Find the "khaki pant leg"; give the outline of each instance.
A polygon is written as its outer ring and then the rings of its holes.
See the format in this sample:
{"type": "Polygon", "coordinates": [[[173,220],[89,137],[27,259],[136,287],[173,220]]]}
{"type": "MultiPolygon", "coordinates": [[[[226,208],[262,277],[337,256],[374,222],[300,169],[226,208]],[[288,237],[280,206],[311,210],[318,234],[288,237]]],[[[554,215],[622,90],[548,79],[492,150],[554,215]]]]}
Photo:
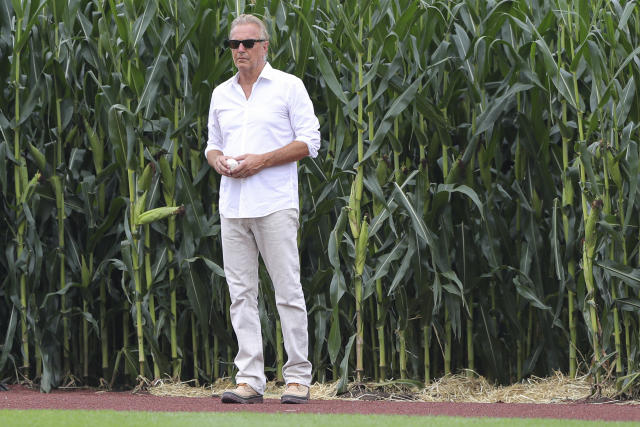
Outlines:
{"type": "Polygon", "coordinates": [[[281,322],[285,350],[287,354],[287,361],[283,368],[283,376],[286,383],[298,383],[309,386],[311,381],[311,364],[308,359],[308,326],[306,305],[300,279],[300,265],[297,241],[297,231],[299,226],[298,213],[295,209],[280,210],[265,217],[257,218],[253,230],[260,253],[273,283],[277,307],[281,322]]]}
{"type": "Polygon", "coordinates": [[[254,219],[234,218],[227,218],[221,217],[221,232],[225,274],[229,289],[231,302],[230,311],[231,320],[238,343],[238,352],[234,361],[238,369],[236,377],[236,383],[246,383],[263,395],[266,383],[262,342],[261,327],[258,309],[258,251],[254,236],[250,229],[254,219]]]}

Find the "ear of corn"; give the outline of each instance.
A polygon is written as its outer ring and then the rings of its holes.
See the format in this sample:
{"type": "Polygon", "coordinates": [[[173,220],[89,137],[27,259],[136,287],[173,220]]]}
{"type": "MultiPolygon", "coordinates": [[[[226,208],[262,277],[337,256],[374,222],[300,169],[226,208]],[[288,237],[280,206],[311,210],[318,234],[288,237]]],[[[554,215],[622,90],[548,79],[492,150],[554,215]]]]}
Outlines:
{"type": "Polygon", "coordinates": [[[161,207],[152,209],[141,213],[137,216],[137,220],[136,225],[142,225],[147,224],[164,219],[172,215],[175,215],[184,210],[184,207],[180,206],[172,207],[168,207],[164,206],[166,207],[161,207]]]}

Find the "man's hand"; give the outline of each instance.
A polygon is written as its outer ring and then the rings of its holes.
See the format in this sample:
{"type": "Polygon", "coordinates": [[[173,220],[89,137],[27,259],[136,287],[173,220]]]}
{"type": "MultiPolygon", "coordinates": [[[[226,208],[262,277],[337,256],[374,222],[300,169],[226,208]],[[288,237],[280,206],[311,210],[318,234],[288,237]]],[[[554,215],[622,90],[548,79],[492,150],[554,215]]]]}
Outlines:
{"type": "Polygon", "coordinates": [[[209,152],[207,156],[207,160],[209,164],[215,171],[221,175],[230,177],[232,176],[231,171],[227,163],[227,159],[232,158],[224,155],[219,151],[215,150],[209,152]]]}
{"type": "Polygon", "coordinates": [[[220,150],[213,150],[208,152],[207,157],[208,163],[212,167],[221,175],[234,178],[246,178],[254,175],[266,168],[280,165],[291,162],[295,162],[307,156],[309,152],[306,144],[299,141],[294,141],[289,144],[276,150],[261,154],[245,154],[233,157],[225,156],[220,150]],[[239,162],[232,172],[227,163],[227,159],[232,158],[239,162]]]}
{"type": "Polygon", "coordinates": [[[236,178],[244,178],[249,177],[258,173],[266,166],[266,162],[265,155],[261,154],[245,154],[238,156],[234,157],[239,163],[232,172],[231,170],[229,176],[236,178]]]}

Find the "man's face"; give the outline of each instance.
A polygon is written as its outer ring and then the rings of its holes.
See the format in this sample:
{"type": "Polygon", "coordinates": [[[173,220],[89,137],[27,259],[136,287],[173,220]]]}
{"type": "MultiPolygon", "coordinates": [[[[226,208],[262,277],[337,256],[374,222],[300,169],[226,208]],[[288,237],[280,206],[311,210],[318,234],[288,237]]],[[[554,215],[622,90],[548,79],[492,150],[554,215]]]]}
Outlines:
{"type": "MultiPolygon", "coordinates": [[[[241,43],[237,49],[231,49],[233,61],[240,72],[250,72],[260,69],[264,63],[264,59],[268,48],[268,41],[263,42],[256,42],[252,48],[248,49],[241,43]]],[[[260,30],[258,26],[251,24],[242,24],[237,26],[230,32],[230,39],[234,40],[261,39],[260,30]]]]}

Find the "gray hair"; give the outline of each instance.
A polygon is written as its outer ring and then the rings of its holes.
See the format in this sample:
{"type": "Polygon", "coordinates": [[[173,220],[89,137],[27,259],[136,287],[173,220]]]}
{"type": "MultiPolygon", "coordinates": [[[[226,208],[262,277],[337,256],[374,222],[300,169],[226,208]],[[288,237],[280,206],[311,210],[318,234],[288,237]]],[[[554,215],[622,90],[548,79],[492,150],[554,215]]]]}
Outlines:
{"type": "Polygon", "coordinates": [[[267,30],[266,26],[262,20],[255,16],[250,14],[241,14],[232,21],[230,28],[229,35],[237,25],[241,25],[250,24],[254,25],[258,27],[261,33],[260,38],[269,41],[269,34],[267,30]]]}

